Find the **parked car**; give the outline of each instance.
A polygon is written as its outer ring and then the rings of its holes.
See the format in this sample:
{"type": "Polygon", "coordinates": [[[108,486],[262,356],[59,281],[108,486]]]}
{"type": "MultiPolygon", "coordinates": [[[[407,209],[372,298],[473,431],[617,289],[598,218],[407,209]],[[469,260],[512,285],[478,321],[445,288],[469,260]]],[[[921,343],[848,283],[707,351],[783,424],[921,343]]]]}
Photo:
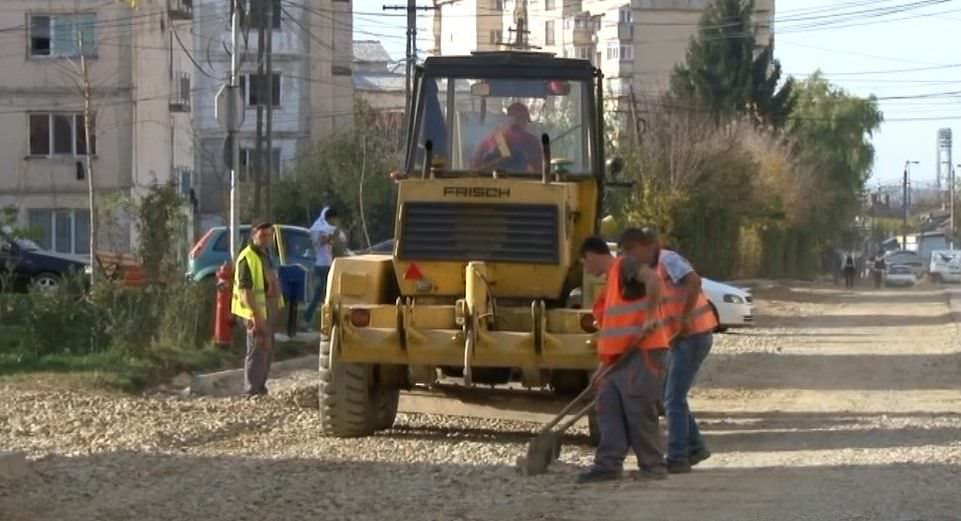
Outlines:
{"type": "Polygon", "coordinates": [[[916,285],[918,279],[911,266],[903,265],[893,265],[888,268],[885,277],[885,285],[891,287],[910,287],[916,285]]]}
{"type": "MultiPolygon", "coordinates": [[[[186,277],[194,281],[200,281],[213,276],[221,265],[230,261],[229,243],[230,239],[227,226],[218,226],[211,229],[196,242],[189,255],[186,277]]],[[[314,269],[315,255],[309,230],[303,227],[286,225],[275,225],[275,244],[271,252],[276,264],[280,265],[297,264],[303,266],[310,274],[314,269]]],[[[250,233],[250,225],[241,225],[239,229],[241,249],[246,246],[250,233]]]]}
{"type": "Polygon", "coordinates": [[[929,276],[933,282],[942,282],[961,283],[961,251],[957,250],[938,250],[931,253],[931,258],[928,269],[929,276]]]}
{"type": "Polygon", "coordinates": [[[730,328],[749,327],[754,324],[754,300],[749,291],[702,277],[702,289],[715,310],[715,314],[719,324],[718,331],[724,331],[730,328]]]}
{"type": "Polygon", "coordinates": [[[907,250],[897,250],[899,251],[890,252],[884,256],[884,260],[887,266],[906,266],[910,268],[915,277],[919,277],[924,273],[926,266],[925,261],[915,252],[907,250]]]}
{"type": "Polygon", "coordinates": [[[51,291],[60,285],[64,276],[73,273],[89,273],[91,268],[89,257],[84,256],[64,254],[43,249],[31,240],[16,237],[8,230],[0,230],[0,286],[3,290],[26,291],[51,291]]]}

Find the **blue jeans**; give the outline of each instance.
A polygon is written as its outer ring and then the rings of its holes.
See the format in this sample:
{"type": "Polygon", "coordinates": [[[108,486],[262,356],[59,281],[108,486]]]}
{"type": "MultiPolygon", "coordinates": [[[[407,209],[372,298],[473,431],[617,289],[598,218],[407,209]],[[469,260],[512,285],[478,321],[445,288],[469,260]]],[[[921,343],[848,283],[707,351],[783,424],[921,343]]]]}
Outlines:
{"type": "Polygon", "coordinates": [[[315,319],[315,314],[317,309],[326,295],[326,291],[328,275],[330,270],[330,266],[314,266],[314,293],[309,305],[305,312],[304,319],[306,325],[312,326],[315,319]]]}
{"type": "Polygon", "coordinates": [[[667,459],[669,463],[680,463],[687,462],[690,455],[706,448],[694,414],[690,410],[688,402],[688,394],[695,380],[698,371],[711,349],[713,341],[713,333],[705,333],[684,338],[677,341],[669,352],[668,369],[664,397],[668,429],[668,452],[667,459]]]}

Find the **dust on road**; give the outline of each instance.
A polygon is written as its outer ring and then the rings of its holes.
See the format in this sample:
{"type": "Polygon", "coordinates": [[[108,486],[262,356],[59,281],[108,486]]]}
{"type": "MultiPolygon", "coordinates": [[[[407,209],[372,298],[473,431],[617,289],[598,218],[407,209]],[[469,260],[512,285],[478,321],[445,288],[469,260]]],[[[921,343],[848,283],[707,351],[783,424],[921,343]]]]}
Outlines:
{"type": "Polygon", "coordinates": [[[759,328],[741,334],[720,336],[693,399],[714,456],[691,473],[657,483],[626,482],[579,487],[572,484],[577,465],[588,464],[592,455],[583,430],[570,437],[561,460],[547,476],[519,477],[511,466],[537,424],[402,413],[394,430],[368,438],[345,440],[319,438],[316,411],[297,407],[281,396],[262,400],[147,398],[9,384],[0,389],[0,447],[27,452],[34,458],[32,476],[13,482],[0,478],[0,520],[364,519],[469,520],[511,519],[720,521],[781,520],[959,520],[961,501],[957,488],[961,466],[961,352],[954,317],[944,291],[936,289],[852,293],[823,288],[775,288],[762,294],[759,328]]]}

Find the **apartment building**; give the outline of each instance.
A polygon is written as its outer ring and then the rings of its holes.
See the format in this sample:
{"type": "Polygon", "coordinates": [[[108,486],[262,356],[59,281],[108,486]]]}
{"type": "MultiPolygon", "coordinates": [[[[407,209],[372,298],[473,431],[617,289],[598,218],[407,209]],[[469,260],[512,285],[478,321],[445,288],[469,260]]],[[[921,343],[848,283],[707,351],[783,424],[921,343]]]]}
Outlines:
{"type": "Polygon", "coordinates": [[[406,79],[404,74],[394,71],[398,62],[392,59],[380,41],[372,40],[359,40],[353,42],[353,83],[355,91],[355,98],[362,100],[372,109],[382,114],[385,120],[397,125],[403,125],[402,117],[405,109],[406,94],[405,87],[406,79]]]}
{"type": "MultiPolygon", "coordinates": [[[[514,47],[553,53],[558,56],[587,59],[603,70],[607,85],[607,94],[614,99],[629,95],[632,88],[638,97],[655,96],[668,88],[671,72],[676,64],[683,62],[690,37],[695,33],[699,19],[710,0],[462,0],[450,5],[434,2],[441,7],[435,12],[434,27],[439,54],[466,54],[472,51],[514,47]]],[[[773,32],[774,0],[756,0],[756,19],[759,23],[758,42],[765,45],[773,32]]]]}
{"type": "MultiPolygon", "coordinates": [[[[32,229],[41,246],[63,253],[89,255],[90,214],[88,204],[88,183],[83,163],[87,152],[82,90],[81,56],[88,66],[94,114],[91,141],[94,187],[100,201],[137,195],[152,182],[182,181],[184,190],[189,190],[193,158],[190,135],[190,68],[184,68],[174,41],[189,36],[190,0],[145,1],[136,11],[123,3],[98,0],[5,0],[0,11],[0,41],[4,50],[0,55],[0,68],[4,75],[0,90],[0,206],[16,215],[18,225],[32,229]]],[[[136,232],[125,215],[104,210],[97,215],[102,227],[98,236],[98,248],[125,250],[137,243],[136,232]]]]}
{"type": "MultiPolygon", "coordinates": [[[[282,175],[308,153],[312,145],[335,130],[351,125],[353,102],[352,66],[352,7],[349,0],[276,0],[270,2],[272,30],[272,142],[269,157],[275,177],[282,175]]],[[[194,22],[193,53],[201,72],[196,77],[194,128],[199,200],[203,228],[222,223],[226,215],[229,179],[224,152],[226,133],[215,120],[214,95],[228,77],[230,66],[229,2],[222,0],[194,0],[194,22]]],[[[241,150],[240,177],[242,182],[249,183],[253,176],[256,146],[256,106],[267,104],[267,82],[257,80],[258,21],[251,16],[242,22],[241,84],[247,105],[245,121],[239,137],[241,150]]]]}

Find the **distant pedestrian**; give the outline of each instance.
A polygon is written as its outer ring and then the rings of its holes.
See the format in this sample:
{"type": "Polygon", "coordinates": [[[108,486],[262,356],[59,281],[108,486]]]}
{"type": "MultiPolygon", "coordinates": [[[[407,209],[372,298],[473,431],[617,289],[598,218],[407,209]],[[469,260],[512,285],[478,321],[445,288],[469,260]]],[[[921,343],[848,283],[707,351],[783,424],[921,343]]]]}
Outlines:
{"type": "Polygon", "coordinates": [[[314,289],[313,296],[304,314],[304,322],[309,328],[314,325],[316,311],[325,298],[328,278],[333,259],[333,245],[338,236],[342,237],[343,233],[338,227],[339,217],[336,209],[325,207],[318,218],[310,228],[310,232],[315,251],[314,282],[314,289]]]}
{"type": "Polygon", "coordinates": [[[843,272],[845,280],[845,285],[847,289],[852,289],[854,286],[856,273],[856,269],[854,260],[852,255],[848,254],[845,259],[843,267],[843,272]]]}
{"type": "Polygon", "coordinates": [[[876,289],[880,289],[882,285],[883,279],[884,274],[886,270],[886,263],[882,255],[878,254],[875,258],[873,263],[872,270],[874,285],[876,289]]]}
{"type": "Polygon", "coordinates": [[[246,329],[246,351],[244,371],[244,391],[248,396],[267,395],[266,383],[270,369],[273,347],[273,332],[272,323],[277,313],[283,306],[283,301],[280,295],[280,284],[268,250],[274,241],[274,232],[272,223],[261,221],[252,226],[250,244],[237,256],[232,302],[232,313],[245,321],[246,329]]]}

